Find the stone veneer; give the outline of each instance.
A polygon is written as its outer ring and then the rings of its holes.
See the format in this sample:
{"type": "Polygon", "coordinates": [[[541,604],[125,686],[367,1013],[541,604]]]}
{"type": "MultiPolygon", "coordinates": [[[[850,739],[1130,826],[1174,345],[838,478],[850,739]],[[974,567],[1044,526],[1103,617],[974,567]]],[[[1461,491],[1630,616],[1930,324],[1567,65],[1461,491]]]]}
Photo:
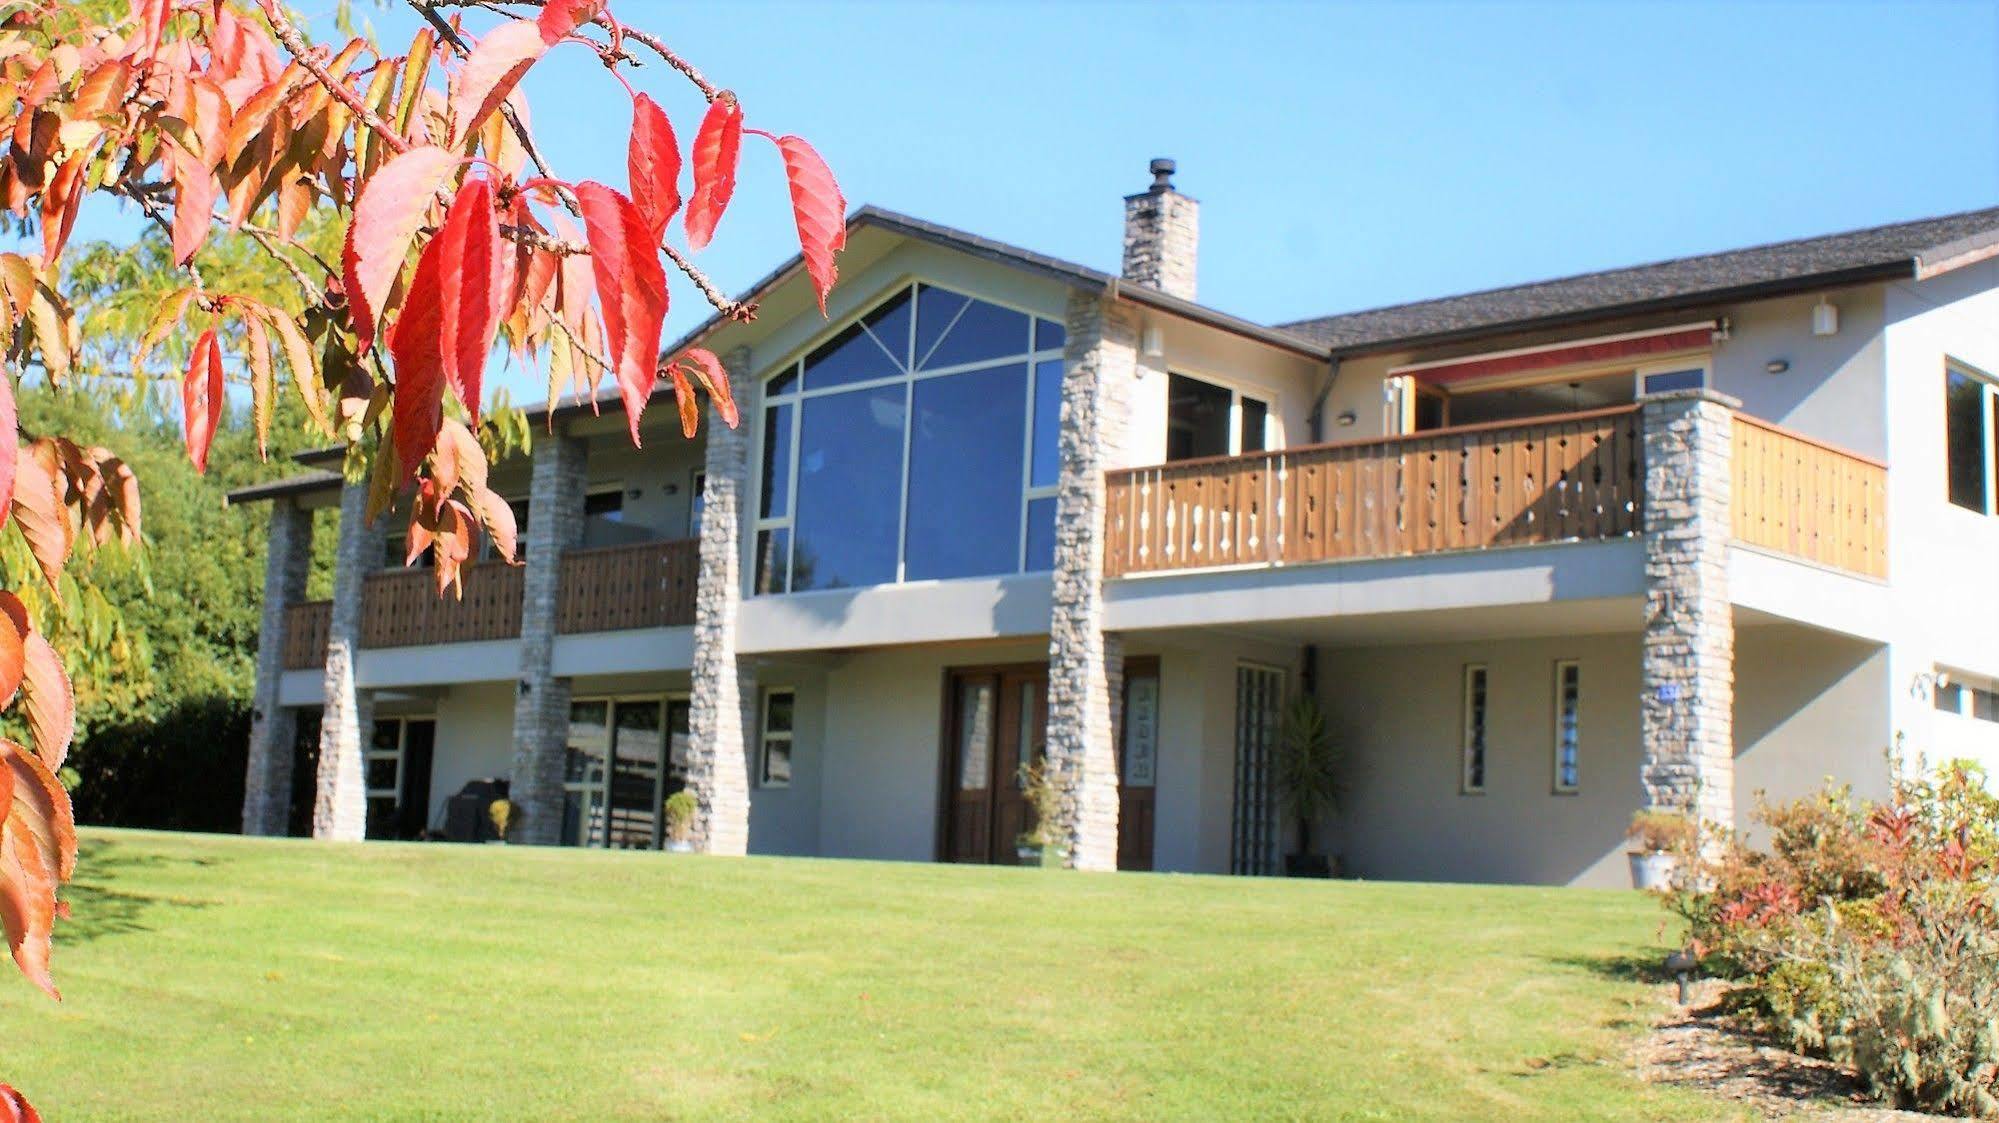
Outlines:
{"type": "Polygon", "coordinates": [[[365,751],[373,730],[373,694],[357,687],[356,675],[360,646],[365,578],[382,566],[386,534],[381,522],[371,525],[366,521],[367,484],[349,483],[342,488],[335,575],[323,683],[323,708],[312,834],[318,839],[361,840],[366,829],[365,751]]]}
{"type": "Polygon", "coordinates": [[[1198,201],[1177,192],[1169,180],[1175,166],[1171,160],[1154,160],[1151,168],[1156,180],[1147,192],[1126,197],[1122,278],[1192,302],[1197,297],[1198,201]]]}
{"type": "Polygon", "coordinates": [[[539,436],[533,447],[528,518],[525,536],[519,672],[513,727],[514,756],[509,793],[517,818],[510,823],[509,841],[525,844],[554,845],[561,843],[564,801],[563,772],[568,739],[571,681],[553,675],[553,654],[557,634],[562,554],[582,540],[587,472],[585,442],[559,431],[539,436]]]}
{"type": "Polygon", "coordinates": [[[1733,826],[1733,621],[1727,574],[1731,518],[1731,463],[1734,399],[1705,389],[1654,394],[1641,399],[1645,478],[1644,539],[1645,615],[1642,662],[1642,774],[1647,808],[1686,811],[1717,825],[1733,826]]]}
{"type": "Polygon", "coordinates": [[[304,599],[311,556],[313,514],[294,498],[281,496],[271,501],[263,602],[252,704],[252,721],[242,809],[242,830],[245,835],[282,835],[287,833],[297,724],[297,710],[280,705],[279,688],[284,669],[287,609],[304,599]]]}
{"type": "MultiPolygon", "coordinates": [[[[707,853],[739,855],[747,853],[749,830],[749,741],[757,727],[756,704],[758,689],[753,667],[737,653],[737,623],[744,589],[742,525],[749,506],[751,429],[747,422],[734,429],[722,424],[711,404],[706,417],[705,478],[699,548],[700,562],[693,639],[687,786],[699,801],[691,838],[696,848],[707,853]]],[[[732,391],[746,418],[755,417],[749,351],[740,348],[724,357],[732,391]]]]}
{"type": "Polygon", "coordinates": [[[1103,538],[1106,469],[1122,463],[1134,392],[1137,330],[1102,294],[1078,290],[1068,300],[1050,648],[1047,757],[1062,793],[1058,834],[1068,844],[1067,864],[1077,869],[1111,870],[1116,868],[1119,803],[1115,740],[1122,695],[1122,641],[1104,631],[1103,538]]]}

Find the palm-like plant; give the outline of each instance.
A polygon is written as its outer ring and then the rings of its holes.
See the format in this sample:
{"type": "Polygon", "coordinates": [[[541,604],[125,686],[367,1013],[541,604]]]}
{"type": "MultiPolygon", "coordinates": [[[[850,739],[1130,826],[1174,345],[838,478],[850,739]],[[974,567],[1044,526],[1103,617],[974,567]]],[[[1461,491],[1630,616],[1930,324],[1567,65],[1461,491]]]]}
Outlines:
{"type": "Polygon", "coordinates": [[[1274,778],[1285,812],[1297,819],[1299,830],[1299,855],[1311,854],[1311,825],[1324,813],[1338,811],[1344,785],[1340,772],[1343,751],[1329,732],[1324,712],[1313,694],[1300,694],[1288,705],[1282,719],[1275,760],[1274,778]]]}

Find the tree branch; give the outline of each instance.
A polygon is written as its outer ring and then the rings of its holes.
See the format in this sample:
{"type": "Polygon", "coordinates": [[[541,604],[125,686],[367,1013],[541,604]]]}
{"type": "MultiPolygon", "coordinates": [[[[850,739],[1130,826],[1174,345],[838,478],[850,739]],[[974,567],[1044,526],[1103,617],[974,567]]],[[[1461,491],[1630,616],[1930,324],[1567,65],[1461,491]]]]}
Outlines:
{"type": "MultiPolygon", "coordinates": [[[[555,178],[525,125],[519,118],[511,104],[503,100],[499,110],[540,175],[545,178],[555,178]]],[[[442,40],[452,46],[462,56],[469,57],[470,49],[462,37],[438,13],[431,0],[409,0],[412,7],[421,14],[438,33],[442,40]]],[[[571,213],[576,213],[575,206],[570,204],[571,213]]]]}
{"type": "MultiPolygon", "coordinates": [[[[619,23],[606,14],[600,14],[591,22],[617,37],[630,39],[643,45],[684,76],[712,103],[723,92],[707,80],[703,74],[651,33],[619,23]]],[[[459,7],[475,7],[511,15],[494,0],[410,0],[414,4],[459,7]]],[[[547,0],[502,0],[502,2],[537,8],[545,7],[547,0]]]]}
{"type": "Polygon", "coordinates": [[[398,154],[409,151],[410,145],[405,138],[367,107],[361,97],[330,73],[283,12],[281,0],[259,0],[260,6],[278,39],[308,73],[354,113],[356,118],[375,132],[398,154]]]}

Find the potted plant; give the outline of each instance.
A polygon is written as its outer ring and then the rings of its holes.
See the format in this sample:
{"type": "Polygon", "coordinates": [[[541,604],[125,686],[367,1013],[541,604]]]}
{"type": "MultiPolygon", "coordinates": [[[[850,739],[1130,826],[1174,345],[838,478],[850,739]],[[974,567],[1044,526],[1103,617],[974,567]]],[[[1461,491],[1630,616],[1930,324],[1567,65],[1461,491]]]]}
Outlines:
{"type": "Polygon", "coordinates": [[[1329,732],[1325,716],[1315,696],[1301,693],[1292,701],[1283,715],[1274,761],[1274,779],[1284,811],[1297,821],[1297,851],[1286,856],[1287,876],[1328,878],[1334,873],[1334,860],[1312,849],[1312,827],[1325,813],[1337,813],[1344,785],[1340,774],[1343,752],[1329,732]]]}
{"type": "Polygon", "coordinates": [[[487,817],[495,833],[495,837],[486,841],[490,843],[505,843],[511,823],[514,809],[511,801],[505,798],[497,798],[487,805],[487,817]]]}
{"type": "Polygon", "coordinates": [[[691,839],[695,818],[698,811],[698,803],[695,795],[691,790],[683,789],[667,797],[663,807],[667,837],[666,849],[675,852],[690,852],[694,849],[691,839]]]}
{"type": "Polygon", "coordinates": [[[1060,813],[1060,794],[1045,758],[1019,766],[1018,780],[1032,812],[1032,827],[1016,838],[1017,854],[1023,864],[1038,864],[1044,867],[1060,868],[1068,851],[1053,829],[1060,813]]]}
{"type": "Polygon", "coordinates": [[[1683,811],[1645,808],[1634,815],[1626,836],[1631,844],[1628,854],[1633,887],[1642,891],[1662,891],[1670,887],[1681,856],[1692,849],[1698,839],[1698,828],[1693,818],[1683,811]]]}

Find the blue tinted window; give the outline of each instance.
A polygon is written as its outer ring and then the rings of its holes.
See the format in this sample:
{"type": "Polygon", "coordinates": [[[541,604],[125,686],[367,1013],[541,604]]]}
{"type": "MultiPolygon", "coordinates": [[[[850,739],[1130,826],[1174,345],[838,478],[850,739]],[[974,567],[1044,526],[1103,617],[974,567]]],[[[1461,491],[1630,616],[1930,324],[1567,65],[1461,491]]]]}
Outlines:
{"type": "Polygon", "coordinates": [[[915,382],[904,575],[911,580],[952,578],[1014,572],[1018,566],[1022,464],[1028,370],[1024,365],[1013,365],[915,382]]]}
{"type": "Polygon", "coordinates": [[[757,539],[754,592],[758,594],[782,593],[787,591],[785,572],[788,561],[790,531],[781,527],[759,532],[757,539]]]}
{"type": "Polygon", "coordinates": [[[971,301],[969,297],[927,285],[918,285],[915,352],[916,359],[919,365],[953,325],[971,301]]]}
{"type": "Polygon", "coordinates": [[[1065,345],[1066,332],[1063,324],[1043,319],[1035,322],[1035,347],[1036,351],[1062,349],[1065,345]]]}
{"type": "Polygon", "coordinates": [[[1700,388],[1704,381],[1704,373],[1702,369],[1693,369],[1649,374],[1645,376],[1644,387],[1646,393],[1656,393],[1700,388]]]}
{"type": "Polygon", "coordinates": [[[782,517],[789,512],[789,475],[793,404],[785,403],[766,408],[762,463],[762,493],[759,512],[761,517],[782,517]]]}
{"type": "Polygon", "coordinates": [[[798,365],[793,363],[786,366],[783,371],[766,381],[764,392],[766,397],[778,396],[796,389],[798,381],[798,365]]]}
{"type": "Polygon", "coordinates": [[[1031,500],[1027,506],[1026,555],[1025,572],[1048,572],[1054,569],[1055,534],[1054,529],[1057,500],[1053,496],[1031,500]]]}
{"type": "Polygon", "coordinates": [[[808,399],[803,405],[797,471],[795,535],[791,589],[795,590],[871,585],[895,581],[907,384],[899,384],[808,399]]]}
{"type": "Polygon", "coordinates": [[[1059,477],[1059,445],[1061,390],[1063,363],[1059,360],[1048,360],[1036,364],[1033,423],[1033,441],[1030,486],[1039,487],[1056,485],[1059,477]]]}
{"type": "Polygon", "coordinates": [[[1030,319],[1026,314],[972,299],[937,343],[927,353],[919,352],[919,369],[935,369],[1025,354],[1030,347],[1030,319]]]}
{"type": "Polygon", "coordinates": [[[909,315],[909,293],[904,290],[808,354],[804,364],[804,384],[807,389],[818,389],[899,375],[904,372],[908,347],[909,315]]]}

